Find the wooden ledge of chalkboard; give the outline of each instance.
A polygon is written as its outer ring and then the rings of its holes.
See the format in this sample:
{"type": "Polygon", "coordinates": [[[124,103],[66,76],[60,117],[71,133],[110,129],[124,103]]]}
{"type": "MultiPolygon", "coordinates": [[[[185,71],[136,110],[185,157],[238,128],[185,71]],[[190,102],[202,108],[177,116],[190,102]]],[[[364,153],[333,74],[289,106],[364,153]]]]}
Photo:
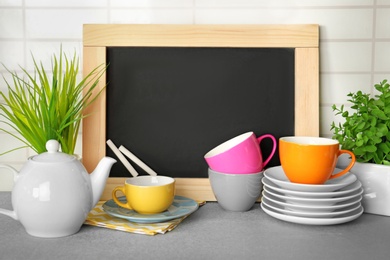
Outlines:
{"type": "MultiPolygon", "coordinates": [[[[176,182],[176,195],[179,195],[193,199],[197,201],[217,201],[212,191],[209,180],[208,178],[175,178],[176,182]]],[[[117,186],[122,186],[127,178],[116,177],[114,178],[108,178],[105,189],[102,195],[101,200],[105,201],[110,200],[112,197],[111,191],[117,186]]],[[[260,202],[260,197],[257,201],[260,202]]]]}

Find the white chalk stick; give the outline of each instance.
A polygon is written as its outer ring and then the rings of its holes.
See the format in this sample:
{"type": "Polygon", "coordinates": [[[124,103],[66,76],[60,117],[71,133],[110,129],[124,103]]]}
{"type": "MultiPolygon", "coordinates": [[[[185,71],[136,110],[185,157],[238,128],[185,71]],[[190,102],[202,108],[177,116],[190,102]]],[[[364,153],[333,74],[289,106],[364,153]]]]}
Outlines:
{"type": "Polygon", "coordinates": [[[139,166],[144,170],[150,175],[153,176],[157,176],[157,173],[148,166],[132,153],[122,145],[119,147],[119,151],[120,151],[125,155],[131,160],[139,166]]]}
{"type": "Polygon", "coordinates": [[[134,177],[138,176],[138,173],[131,165],[118,149],[113,142],[109,139],[108,139],[106,143],[119,159],[131,174],[134,177]]]}

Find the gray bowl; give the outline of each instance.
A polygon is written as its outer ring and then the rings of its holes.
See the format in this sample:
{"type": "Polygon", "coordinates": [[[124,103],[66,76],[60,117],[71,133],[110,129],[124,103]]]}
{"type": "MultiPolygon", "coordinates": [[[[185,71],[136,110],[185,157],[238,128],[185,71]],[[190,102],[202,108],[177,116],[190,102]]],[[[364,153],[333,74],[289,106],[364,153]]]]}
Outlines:
{"type": "Polygon", "coordinates": [[[209,168],[208,171],[209,178],[213,193],[217,200],[219,204],[223,209],[231,211],[239,211],[241,212],[250,210],[253,206],[256,201],[259,197],[261,193],[263,186],[261,181],[263,177],[263,171],[257,173],[245,174],[237,174],[223,173],[215,171],[209,168]]]}

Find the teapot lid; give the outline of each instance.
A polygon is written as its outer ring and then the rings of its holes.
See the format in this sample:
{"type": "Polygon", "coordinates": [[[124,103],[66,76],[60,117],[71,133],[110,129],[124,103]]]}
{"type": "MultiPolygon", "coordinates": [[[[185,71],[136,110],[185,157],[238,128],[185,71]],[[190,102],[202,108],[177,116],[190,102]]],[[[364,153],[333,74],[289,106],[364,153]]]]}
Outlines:
{"type": "Polygon", "coordinates": [[[32,160],[36,162],[49,162],[47,163],[54,162],[68,162],[76,159],[76,157],[68,154],[64,153],[58,151],[60,146],[59,142],[56,140],[51,140],[47,141],[46,146],[47,152],[42,153],[38,155],[31,157],[31,161],[32,160]]]}

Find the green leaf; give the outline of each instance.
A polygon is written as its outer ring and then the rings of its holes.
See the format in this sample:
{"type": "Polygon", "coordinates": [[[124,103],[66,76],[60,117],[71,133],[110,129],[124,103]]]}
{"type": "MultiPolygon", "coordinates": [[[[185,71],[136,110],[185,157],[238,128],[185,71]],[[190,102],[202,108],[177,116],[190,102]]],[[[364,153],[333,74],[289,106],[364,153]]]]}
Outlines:
{"type": "MultiPolygon", "coordinates": [[[[388,115],[390,114],[390,101],[387,105],[386,107],[385,105],[384,112],[387,116],[388,115]]],[[[389,96],[390,98],[390,93],[388,94],[389,96]]]]}
{"type": "Polygon", "coordinates": [[[369,145],[365,147],[364,150],[368,152],[375,152],[377,150],[376,146],[372,145],[369,145]]]}
{"type": "Polygon", "coordinates": [[[371,121],[370,125],[374,127],[375,125],[376,127],[377,121],[376,117],[372,117],[371,120],[371,121]]]}
{"type": "Polygon", "coordinates": [[[381,135],[379,136],[372,136],[370,140],[372,141],[370,143],[374,144],[378,144],[382,142],[382,140],[381,135]]]}
{"type": "Polygon", "coordinates": [[[389,143],[380,143],[378,146],[378,148],[382,151],[383,151],[384,154],[389,154],[390,152],[390,150],[389,143]]]}
{"type": "Polygon", "coordinates": [[[382,162],[381,158],[378,158],[380,157],[376,154],[373,154],[373,159],[376,164],[381,164],[382,162]]]}
{"type": "Polygon", "coordinates": [[[386,160],[384,160],[381,162],[385,165],[390,165],[390,161],[386,160]]]}
{"type": "Polygon", "coordinates": [[[378,118],[383,120],[387,120],[389,119],[383,111],[378,109],[373,109],[371,112],[373,116],[377,117],[378,118]]]}
{"type": "Polygon", "coordinates": [[[360,122],[356,127],[357,130],[360,131],[365,128],[366,122],[362,121],[364,122],[360,122]]]}
{"type": "Polygon", "coordinates": [[[356,145],[357,147],[361,147],[364,143],[364,142],[361,138],[361,140],[356,141],[356,145]]]}
{"type": "Polygon", "coordinates": [[[379,107],[383,107],[385,104],[382,100],[378,99],[379,100],[375,100],[374,104],[379,107]]]}
{"type": "Polygon", "coordinates": [[[389,130],[386,124],[380,123],[382,124],[378,124],[376,129],[378,130],[376,131],[380,133],[380,136],[386,136],[389,131],[389,130]]]}
{"type": "Polygon", "coordinates": [[[353,148],[353,153],[357,156],[361,156],[365,154],[366,153],[366,149],[365,151],[364,147],[358,147],[354,149],[353,148]]]}

